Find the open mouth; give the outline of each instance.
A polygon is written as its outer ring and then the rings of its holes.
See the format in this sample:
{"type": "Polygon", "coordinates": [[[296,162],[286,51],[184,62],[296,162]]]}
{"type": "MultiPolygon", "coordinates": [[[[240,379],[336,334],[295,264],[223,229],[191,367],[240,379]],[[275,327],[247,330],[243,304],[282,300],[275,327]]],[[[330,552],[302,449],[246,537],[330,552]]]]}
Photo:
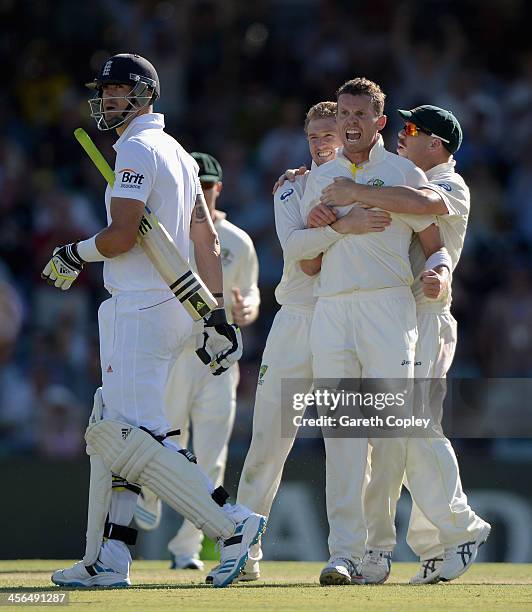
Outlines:
{"type": "Polygon", "coordinates": [[[359,141],[361,137],[361,132],[358,130],[354,128],[348,128],[345,133],[347,143],[353,143],[359,141]]]}
{"type": "Polygon", "coordinates": [[[332,149],[328,149],[326,150],[318,151],[317,155],[320,159],[324,159],[328,158],[332,156],[334,152],[332,149]]]}

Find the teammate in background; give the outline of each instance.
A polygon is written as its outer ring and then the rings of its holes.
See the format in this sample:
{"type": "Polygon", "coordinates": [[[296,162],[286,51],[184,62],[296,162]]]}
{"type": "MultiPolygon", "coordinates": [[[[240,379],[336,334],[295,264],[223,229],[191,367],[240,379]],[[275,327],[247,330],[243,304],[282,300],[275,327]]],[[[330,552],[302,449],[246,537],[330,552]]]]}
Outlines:
{"type": "MultiPolygon", "coordinates": [[[[283,251],[284,263],[283,276],[275,292],[276,298],[281,307],[277,313],[269,333],[262,359],[255,399],[252,440],[243,468],[238,490],[237,502],[268,515],[279,486],[285,462],[298,430],[294,427],[282,432],[282,413],[281,380],[288,378],[312,380],[312,370],[309,335],[315,301],[313,290],[321,259],[320,253],[347,233],[363,231],[381,232],[389,224],[390,216],[386,212],[355,210],[330,227],[318,229],[307,229],[298,206],[305,190],[306,176],[299,176],[291,185],[275,191],[274,204],[276,229],[283,251]]],[[[304,125],[312,160],[319,166],[333,159],[341,143],[336,130],[336,102],[320,102],[308,110],[304,125]]],[[[260,577],[259,561],[263,557],[259,543],[252,550],[240,580],[256,580],[260,577]]]]}
{"type": "MultiPolygon", "coordinates": [[[[197,342],[196,335],[202,333],[201,322],[188,341],[170,373],[166,391],[166,415],[172,428],[179,428],[181,433],[177,440],[184,449],[189,443],[189,426],[193,427],[193,449],[199,464],[215,485],[220,486],[223,481],[229,440],[233,426],[236,407],[236,395],[239,378],[238,363],[219,376],[213,378],[207,365],[202,364],[195,353],[197,342]]],[[[205,153],[191,153],[199,166],[199,177],[209,212],[220,241],[224,291],[227,319],[243,327],[255,322],[259,311],[260,295],[258,287],[258,261],[252,241],[248,234],[228,221],[224,212],[216,210],[216,204],[222,189],[222,168],[215,158],[205,153]]],[[[199,557],[204,534],[186,519],[177,534],[168,544],[172,559],[172,569],[204,569],[199,557]]],[[[160,513],[160,501],[149,491],[144,489],[138,499],[135,520],[140,527],[151,529],[158,525],[160,513]]],[[[191,244],[190,260],[194,267],[194,252],[191,244]]]]}
{"type": "Polygon", "coordinates": [[[266,520],[240,506],[230,506],[223,488],[215,489],[187,451],[168,438],[170,426],[165,416],[164,397],[168,373],[191,331],[191,320],[135,240],[146,203],[154,211],[174,239],[184,258],[188,257],[189,235],[194,243],[198,272],[220,303],[204,322],[204,338],[215,351],[219,363],[231,364],[242,351],[236,327],[226,322],[222,290],[222,275],[219,243],[200,187],[197,163],[175,140],[164,132],[164,116],[153,112],[153,104],[160,94],[159,80],[154,67],[139,55],[121,54],[109,58],[92,85],[98,92],[89,102],[99,130],[115,130],[119,137],[116,143],[115,185],[105,193],[108,226],[90,239],[56,248],[42,275],[48,282],[64,290],[71,286],[87,262],[104,261],[104,285],[111,295],[99,308],[100,353],[102,372],[102,387],[96,391],[93,410],[86,433],[87,452],[92,458],[86,548],[83,560],[52,575],[53,583],[64,586],[128,586],[131,557],[127,544],[134,544],[137,532],[129,527],[141,485],[146,485],[179,512],[222,543],[222,564],[213,581],[216,587],[228,586],[237,576],[247,559],[249,546],[260,538],[266,520]]]}
{"type": "MultiPolygon", "coordinates": [[[[410,289],[413,279],[407,250],[413,234],[417,233],[423,246],[428,268],[439,265],[443,256],[441,239],[432,216],[392,214],[390,225],[385,232],[346,237],[330,246],[323,254],[320,276],[314,291],[318,298],[313,319],[310,339],[314,379],[388,379],[387,391],[392,390],[392,379],[412,379],[417,333],[415,303],[410,289]]],[[[301,205],[301,215],[305,219],[320,197],[322,190],[339,175],[364,184],[422,186],[427,180],[423,172],[408,160],[386,151],[379,133],[387,122],[383,113],[385,96],[378,85],[364,78],[357,78],[342,85],[337,92],[337,127],[343,146],[335,160],[310,171],[301,205]]],[[[361,562],[365,552],[366,530],[362,501],[368,450],[368,438],[330,437],[324,432],[326,454],[327,510],[330,529],[329,542],[330,560],[319,576],[323,585],[362,583],[361,562]]]]}
{"type": "MultiPolygon", "coordinates": [[[[365,510],[368,527],[368,541],[362,569],[366,583],[383,583],[389,576],[392,552],[395,545],[395,511],[405,468],[413,503],[407,541],[421,560],[421,569],[411,580],[412,585],[452,580],[465,572],[477,556],[478,548],[488,537],[491,526],[472,512],[462,488],[457,460],[449,440],[436,432],[435,438],[409,438],[406,444],[396,439],[374,440],[371,465],[371,479],[365,495],[365,510]]],[[[434,106],[424,105],[409,111],[398,111],[405,123],[398,136],[397,152],[402,157],[410,160],[425,172],[429,181],[426,188],[416,190],[409,187],[379,187],[355,183],[351,179],[339,178],[322,192],[321,204],[328,207],[342,206],[358,202],[367,207],[377,207],[393,213],[428,214],[437,215],[439,228],[452,261],[452,270],[456,267],[463,247],[470,207],[469,189],[456,170],[453,155],[460,147],[462,136],[460,124],[451,112],[434,106]]],[[[418,241],[414,240],[411,246],[410,255],[415,281],[412,288],[416,303],[419,338],[416,348],[416,378],[425,379],[420,387],[426,392],[431,414],[440,414],[445,394],[445,376],[451,365],[457,341],[456,322],[450,311],[451,300],[450,283],[444,301],[435,301],[426,296],[437,297],[444,282],[435,271],[423,272],[424,260],[418,241]]]]}

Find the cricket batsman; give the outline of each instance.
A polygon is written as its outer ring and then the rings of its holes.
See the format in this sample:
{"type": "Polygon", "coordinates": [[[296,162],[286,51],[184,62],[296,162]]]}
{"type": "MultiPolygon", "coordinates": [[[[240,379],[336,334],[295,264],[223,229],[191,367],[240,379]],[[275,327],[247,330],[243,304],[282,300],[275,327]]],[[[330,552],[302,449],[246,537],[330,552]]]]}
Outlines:
{"type": "MultiPolygon", "coordinates": [[[[166,390],[166,415],[171,427],[180,429],[181,433],[176,439],[183,448],[188,448],[190,426],[192,426],[193,449],[199,464],[216,487],[222,485],[227,457],[228,445],[234,422],[239,371],[237,362],[219,376],[213,377],[208,366],[200,362],[196,354],[197,336],[202,334],[203,324],[199,322],[171,371],[166,390]]],[[[199,165],[199,177],[211,219],[220,241],[224,291],[227,319],[241,327],[248,326],[256,320],[259,311],[260,295],[257,283],[259,270],[257,256],[251,239],[248,234],[227,220],[225,213],[217,210],[216,205],[222,190],[222,169],[218,161],[208,153],[192,152],[192,156],[199,165]]],[[[172,560],[171,569],[203,569],[203,564],[199,557],[204,534],[186,519],[168,546],[172,560]]],[[[161,505],[159,499],[144,488],[138,499],[134,520],[141,528],[152,529],[159,523],[161,505]]],[[[194,250],[191,242],[190,260],[194,268],[194,250]]]]}
{"type": "Polygon", "coordinates": [[[192,321],[136,240],[145,205],[156,213],[186,261],[190,236],[195,246],[195,259],[201,277],[220,305],[205,319],[199,355],[210,362],[215,375],[233,366],[243,351],[238,327],[227,323],[224,308],[219,242],[200,186],[197,163],[164,129],[164,116],[153,112],[153,104],[161,94],[157,71],[149,61],[135,54],[119,54],[108,59],[91,86],[96,92],[89,104],[99,129],[117,131],[114,187],[108,187],[105,196],[108,226],[89,239],[56,248],[42,275],[50,284],[67,291],[88,262],[104,262],[104,285],[111,296],[99,308],[100,354],[103,386],[96,391],[94,405],[85,437],[91,462],[86,547],[84,558],[74,566],[54,572],[51,580],[59,586],[130,586],[131,555],[128,546],[135,543],[136,531],[129,527],[141,486],[146,486],[221,545],[221,565],[213,577],[213,586],[222,587],[232,584],[247,560],[249,547],[259,540],[266,519],[241,506],[229,506],[224,489],[214,487],[197,465],[193,455],[168,438],[171,432],[165,413],[165,392],[168,374],[190,334],[192,321]]]}

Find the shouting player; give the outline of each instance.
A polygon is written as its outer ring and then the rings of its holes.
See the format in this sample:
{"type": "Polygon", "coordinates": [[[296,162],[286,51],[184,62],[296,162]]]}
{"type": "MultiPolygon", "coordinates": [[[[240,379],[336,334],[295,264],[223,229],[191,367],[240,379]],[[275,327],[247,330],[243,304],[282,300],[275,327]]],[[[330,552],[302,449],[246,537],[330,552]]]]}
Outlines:
{"type": "MultiPolygon", "coordinates": [[[[440,264],[444,254],[439,233],[431,215],[410,215],[391,213],[391,225],[383,232],[346,237],[330,246],[323,254],[320,276],[315,292],[318,298],[312,324],[310,343],[312,352],[314,379],[386,379],[386,391],[391,390],[395,379],[406,381],[413,378],[417,330],[415,304],[410,287],[413,277],[408,256],[408,248],[414,231],[419,236],[429,268],[440,264]]],[[[311,171],[301,203],[301,212],[304,219],[319,201],[322,190],[340,176],[365,184],[422,186],[428,179],[413,163],[386,150],[379,132],[387,122],[383,113],[385,96],[378,85],[362,77],[342,84],[337,93],[337,127],[343,146],[335,160],[311,171]]],[[[330,560],[319,576],[323,585],[362,583],[361,562],[365,552],[366,534],[362,501],[368,449],[368,437],[354,437],[346,432],[344,437],[329,436],[324,432],[326,455],[326,489],[327,511],[330,529],[329,542],[330,560]]]]}
{"type": "MultiPolygon", "coordinates": [[[[397,439],[373,440],[371,479],[366,492],[365,507],[368,526],[368,547],[362,569],[366,582],[381,583],[388,578],[395,539],[395,511],[405,468],[409,488],[414,501],[407,540],[421,559],[421,569],[410,581],[415,584],[452,580],[464,573],[475,559],[479,548],[489,536],[490,526],[473,512],[462,489],[457,460],[449,440],[438,430],[433,438],[409,438],[406,444],[397,439]]],[[[399,114],[406,123],[399,133],[397,151],[400,156],[413,162],[426,173],[429,182],[422,190],[405,187],[376,187],[340,178],[324,190],[321,201],[324,206],[342,206],[358,202],[365,206],[414,215],[437,214],[438,224],[454,270],[461,255],[467,226],[470,204],[469,190],[463,179],[456,171],[453,156],[462,142],[462,131],[459,122],[451,112],[434,106],[424,105],[408,111],[400,110],[399,114]]],[[[418,241],[411,244],[410,257],[416,279],[412,287],[416,303],[419,338],[416,348],[416,378],[425,379],[419,387],[425,393],[431,414],[439,415],[446,390],[444,379],[453,359],[457,338],[456,322],[450,311],[451,291],[445,291],[443,300],[433,300],[438,296],[441,285],[448,282],[435,272],[423,272],[424,260],[418,241]]]]}

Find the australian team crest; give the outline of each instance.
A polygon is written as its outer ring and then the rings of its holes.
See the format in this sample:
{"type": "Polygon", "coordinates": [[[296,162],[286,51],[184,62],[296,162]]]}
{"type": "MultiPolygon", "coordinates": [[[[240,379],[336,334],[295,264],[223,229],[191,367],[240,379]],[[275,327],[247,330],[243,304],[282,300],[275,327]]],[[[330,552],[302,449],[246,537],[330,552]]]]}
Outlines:
{"type": "Polygon", "coordinates": [[[233,261],[234,257],[234,256],[233,252],[226,248],[221,247],[221,262],[224,266],[229,264],[233,261]]]}

